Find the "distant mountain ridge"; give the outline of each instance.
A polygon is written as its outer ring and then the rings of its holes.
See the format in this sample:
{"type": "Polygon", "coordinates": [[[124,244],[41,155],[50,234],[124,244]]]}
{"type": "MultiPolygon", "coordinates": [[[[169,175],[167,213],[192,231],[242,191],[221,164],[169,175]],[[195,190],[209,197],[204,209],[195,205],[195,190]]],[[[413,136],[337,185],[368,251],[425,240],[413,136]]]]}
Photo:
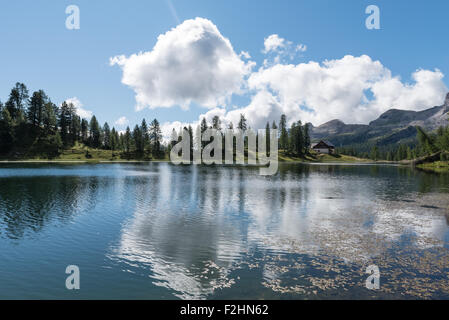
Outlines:
{"type": "Polygon", "coordinates": [[[313,141],[320,140],[330,140],[336,147],[358,144],[367,144],[387,145],[399,143],[408,143],[412,141],[416,138],[416,126],[420,126],[429,131],[435,130],[439,127],[449,125],[449,92],[442,106],[438,106],[421,111],[416,111],[391,109],[382,114],[379,118],[373,121],[368,125],[352,124],[346,124],[339,120],[333,120],[317,127],[311,126],[311,137],[313,141]]]}

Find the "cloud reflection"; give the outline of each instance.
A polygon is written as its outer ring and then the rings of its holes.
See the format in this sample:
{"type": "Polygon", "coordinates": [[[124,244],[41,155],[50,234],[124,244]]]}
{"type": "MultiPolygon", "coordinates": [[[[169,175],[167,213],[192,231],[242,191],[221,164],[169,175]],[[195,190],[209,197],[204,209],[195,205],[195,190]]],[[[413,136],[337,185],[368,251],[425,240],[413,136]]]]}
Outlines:
{"type": "MultiPolygon", "coordinates": [[[[350,262],[364,262],[384,252],[405,236],[411,236],[411,245],[417,248],[433,246],[443,246],[448,230],[443,210],[421,207],[426,203],[439,203],[442,209],[449,201],[443,195],[436,193],[423,194],[418,192],[420,177],[408,176],[392,179],[393,168],[381,168],[373,173],[366,168],[289,166],[281,168],[279,176],[273,177],[261,177],[250,169],[214,167],[176,167],[161,164],[159,173],[138,198],[151,198],[138,206],[133,216],[122,230],[120,241],[112,256],[132,265],[145,265],[151,270],[150,276],[156,285],[175,291],[176,296],[182,298],[206,298],[218,289],[232,286],[236,280],[231,275],[232,271],[251,261],[251,256],[255,251],[270,254],[304,254],[312,256],[328,255],[350,262]]],[[[277,275],[270,273],[271,279],[277,275]]]]}

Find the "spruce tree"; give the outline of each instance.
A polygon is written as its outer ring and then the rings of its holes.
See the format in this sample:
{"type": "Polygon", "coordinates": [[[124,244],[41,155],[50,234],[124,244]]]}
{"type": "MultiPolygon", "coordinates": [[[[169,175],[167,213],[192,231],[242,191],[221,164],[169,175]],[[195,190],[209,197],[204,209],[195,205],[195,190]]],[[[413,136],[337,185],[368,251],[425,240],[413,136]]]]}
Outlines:
{"type": "Polygon", "coordinates": [[[89,124],[89,129],[90,133],[89,142],[90,146],[94,148],[100,148],[101,144],[101,133],[99,124],[95,116],[92,116],[92,117],[89,124]]]}
{"type": "Polygon", "coordinates": [[[279,125],[280,125],[280,138],[279,145],[280,149],[285,150],[289,149],[288,148],[288,143],[289,137],[288,139],[287,123],[286,116],[283,114],[281,117],[279,125]]]}
{"type": "Polygon", "coordinates": [[[152,145],[152,152],[154,157],[160,157],[161,153],[161,146],[162,134],[159,123],[157,119],[155,119],[151,122],[150,127],[150,138],[152,145]]]}
{"type": "Polygon", "coordinates": [[[111,131],[109,126],[107,122],[106,121],[103,127],[104,138],[103,143],[104,149],[109,150],[111,149],[111,131]]]}

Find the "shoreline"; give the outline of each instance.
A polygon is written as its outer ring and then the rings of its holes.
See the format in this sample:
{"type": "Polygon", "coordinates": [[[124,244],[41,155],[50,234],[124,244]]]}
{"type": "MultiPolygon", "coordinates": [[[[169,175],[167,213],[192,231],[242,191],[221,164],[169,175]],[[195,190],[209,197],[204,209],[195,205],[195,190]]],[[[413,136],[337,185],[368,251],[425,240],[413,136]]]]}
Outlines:
{"type": "MultiPolygon", "coordinates": [[[[19,164],[23,163],[38,164],[40,163],[45,164],[59,163],[76,164],[103,164],[108,163],[112,164],[117,163],[170,163],[170,160],[0,160],[0,164],[19,164]]],[[[377,162],[361,161],[317,161],[303,160],[283,161],[281,160],[277,162],[280,164],[319,164],[324,165],[329,164],[352,165],[395,165],[408,166],[410,165],[398,162],[391,162],[381,161],[377,162]]]]}
{"type": "Polygon", "coordinates": [[[148,160],[119,160],[115,161],[107,160],[0,160],[0,164],[5,163],[61,163],[84,164],[89,164],[112,163],[153,163],[170,162],[167,160],[156,160],[152,161],[148,160]]]}
{"type": "MultiPolygon", "coordinates": [[[[411,160],[406,162],[402,161],[397,162],[381,161],[376,162],[363,160],[359,161],[331,161],[327,159],[324,161],[298,160],[279,160],[278,165],[299,164],[314,166],[323,166],[327,165],[334,166],[393,166],[413,169],[430,173],[442,174],[449,173],[449,166],[440,167],[432,164],[414,166],[411,160]]],[[[105,164],[130,164],[171,163],[170,160],[0,160],[0,165],[15,164],[56,164],[77,165],[90,164],[88,165],[105,164]]],[[[242,166],[252,166],[254,165],[245,164],[242,166]]],[[[221,166],[230,166],[223,163],[221,166]]]]}

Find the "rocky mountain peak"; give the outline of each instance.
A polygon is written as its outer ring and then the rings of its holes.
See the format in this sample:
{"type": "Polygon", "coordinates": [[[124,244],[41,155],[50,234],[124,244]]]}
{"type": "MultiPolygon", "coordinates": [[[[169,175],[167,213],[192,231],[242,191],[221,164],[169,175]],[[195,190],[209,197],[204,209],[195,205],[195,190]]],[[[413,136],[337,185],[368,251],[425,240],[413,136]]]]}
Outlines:
{"type": "Polygon", "coordinates": [[[311,136],[313,140],[329,140],[335,145],[343,146],[377,141],[378,145],[393,145],[402,142],[409,142],[416,138],[416,126],[419,126],[428,131],[436,130],[438,127],[447,125],[447,119],[449,112],[449,93],[445,97],[444,105],[437,106],[421,111],[391,109],[383,113],[380,117],[373,121],[369,125],[351,124],[346,124],[339,120],[332,120],[318,127],[311,127],[311,136]]]}
{"type": "Polygon", "coordinates": [[[340,127],[345,125],[346,124],[342,121],[338,119],[334,119],[336,120],[332,120],[320,126],[321,127],[340,127]]]}

